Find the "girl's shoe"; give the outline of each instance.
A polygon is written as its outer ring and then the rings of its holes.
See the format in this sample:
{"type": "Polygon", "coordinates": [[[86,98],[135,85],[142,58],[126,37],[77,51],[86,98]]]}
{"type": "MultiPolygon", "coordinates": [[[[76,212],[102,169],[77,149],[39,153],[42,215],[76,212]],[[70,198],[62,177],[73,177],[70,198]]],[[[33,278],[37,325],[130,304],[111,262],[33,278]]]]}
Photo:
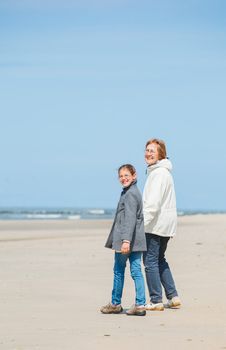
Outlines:
{"type": "Polygon", "coordinates": [[[166,304],[164,304],[165,309],[166,308],[179,309],[181,306],[181,302],[178,296],[173,297],[172,299],[168,300],[166,304]]]}
{"type": "Polygon", "coordinates": [[[132,315],[135,316],[145,316],[146,314],[145,306],[143,305],[132,305],[132,307],[128,310],[126,312],[127,315],[132,316],[132,315]]]}
{"type": "Polygon", "coordinates": [[[149,311],[163,311],[164,309],[164,307],[163,303],[149,303],[151,304],[146,304],[145,307],[146,310],[149,311]]]}
{"type": "Polygon", "coordinates": [[[101,307],[100,311],[105,314],[118,314],[122,312],[123,310],[122,306],[120,305],[114,305],[110,303],[106,305],[102,307],[101,307]]]}

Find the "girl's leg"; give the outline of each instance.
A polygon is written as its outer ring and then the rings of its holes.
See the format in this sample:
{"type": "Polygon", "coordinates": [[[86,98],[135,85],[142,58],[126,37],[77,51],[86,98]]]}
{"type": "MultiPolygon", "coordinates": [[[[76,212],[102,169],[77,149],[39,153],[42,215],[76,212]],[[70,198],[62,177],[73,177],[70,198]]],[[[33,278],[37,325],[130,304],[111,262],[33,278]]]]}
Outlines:
{"type": "Polygon", "coordinates": [[[117,305],[121,304],[121,301],[124,283],[124,277],[126,265],[126,263],[128,256],[129,255],[125,254],[117,253],[116,251],[115,255],[114,270],[114,278],[112,294],[112,303],[113,305],[117,305]]]}
{"type": "Polygon", "coordinates": [[[142,252],[132,252],[129,257],[131,277],[133,278],[135,285],[135,291],[136,295],[135,302],[136,305],[145,305],[146,302],[145,297],[145,289],[144,280],[141,268],[141,260],[142,252]]]}
{"type": "Polygon", "coordinates": [[[159,236],[152,234],[146,233],[147,248],[147,252],[144,253],[144,262],[145,270],[147,285],[149,290],[150,298],[151,302],[155,304],[158,303],[162,303],[162,288],[160,276],[159,266],[159,262],[160,240],[160,236],[159,236]]]}
{"type": "Polygon", "coordinates": [[[171,299],[176,296],[178,295],[175,285],[173,277],[169,266],[165,258],[165,254],[167,247],[168,242],[170,238],[168,237],[161,237],[160,240],[159,262],[159,267],[161,282],[164,288],[167,299],[171,299]]]}

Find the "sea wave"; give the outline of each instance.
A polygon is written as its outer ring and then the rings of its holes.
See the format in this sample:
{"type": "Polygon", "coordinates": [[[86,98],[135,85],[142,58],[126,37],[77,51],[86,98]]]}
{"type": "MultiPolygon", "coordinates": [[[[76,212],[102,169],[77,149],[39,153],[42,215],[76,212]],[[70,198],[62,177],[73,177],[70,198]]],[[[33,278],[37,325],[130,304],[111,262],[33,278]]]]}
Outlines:
{"type": "Polygon", "coordinates": [[[112,209],[94,208],[43,208],[39,209],[35,208],[0,208],[0,220],[63,220],[61,219],[68,220],[93,219],[112,219],[114,216],[115,210],[112,209]]]}
{"type": "MultiPolygon", "coordinates": [[[[0,220],[78,220],[87,219],[85,220],[94,219],[113,219],[115,214],[115,209],[99,208],[0,208],[0,220]]],[[[226,211],[218,211],[214,210],[210,211],[200,210],[178,210],[178,216],[194,215],[201,214],[211,214],[226,213],[226,211]]]]}
{"type": "Polygon", "coordinates": [[[105,210],[103,209],[92,209],[88,211],[88,213],[96,215],[101,215],[105,214],[105,210]]]}
{"type": "Polygon", "coordinates": [[[59,214],[27,214],[26,217],[27,215],[27,219],[57,219],[61,218],[61,215],[59,214]]]}

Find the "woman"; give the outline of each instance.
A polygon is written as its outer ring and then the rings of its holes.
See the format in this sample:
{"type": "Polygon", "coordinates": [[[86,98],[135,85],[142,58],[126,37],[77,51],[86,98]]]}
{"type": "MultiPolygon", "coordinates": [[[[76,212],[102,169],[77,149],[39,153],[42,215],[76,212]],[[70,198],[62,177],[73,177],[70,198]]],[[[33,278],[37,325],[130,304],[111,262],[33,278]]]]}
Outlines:
{"type": "Polygon", "coordinates": [[[164,306],[170,308],[179,308],[181,304],[169,266],[165,258],[165,254],[170,237],[174,236],[176,232],[177,220],[176,202],[173,179],[171,174],[172,166],[171,162],[167,158],[165,143],[161,140],[157,139],[151,139],[146,143],[145,156],[145,160],[147,164],[147,178],[144,189],[143,196],[143,201],[144,223],[147,246],[147,252],[144,252],[144,262],[146,278],[150,297],[150,304],[146,304],[146,310],[156,310],[160,311],[164,310],[164,306]],[[167,304],[163,305],[162,292],[162,286],[164,287],[165,293],[168,300],[167,304]]]}

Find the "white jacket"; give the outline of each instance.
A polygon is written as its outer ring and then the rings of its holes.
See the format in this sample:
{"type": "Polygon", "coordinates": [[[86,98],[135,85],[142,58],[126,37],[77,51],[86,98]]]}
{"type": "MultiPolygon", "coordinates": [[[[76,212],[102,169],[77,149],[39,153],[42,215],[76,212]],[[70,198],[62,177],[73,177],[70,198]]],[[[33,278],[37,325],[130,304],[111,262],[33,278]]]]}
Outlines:
{"type": "Polygon", "coordinates": [[[160,236],[171,237],[176,234],[177,222],[177,218],[176,201],[173,178],[171,174],[172,166],[171,162],[167,159],[162,159],[155,164],[148,167],[147,172],[148,176],[144,187],[143,196],[143,202],[144,222],[145,232],[155,234],[160,236]]]}

